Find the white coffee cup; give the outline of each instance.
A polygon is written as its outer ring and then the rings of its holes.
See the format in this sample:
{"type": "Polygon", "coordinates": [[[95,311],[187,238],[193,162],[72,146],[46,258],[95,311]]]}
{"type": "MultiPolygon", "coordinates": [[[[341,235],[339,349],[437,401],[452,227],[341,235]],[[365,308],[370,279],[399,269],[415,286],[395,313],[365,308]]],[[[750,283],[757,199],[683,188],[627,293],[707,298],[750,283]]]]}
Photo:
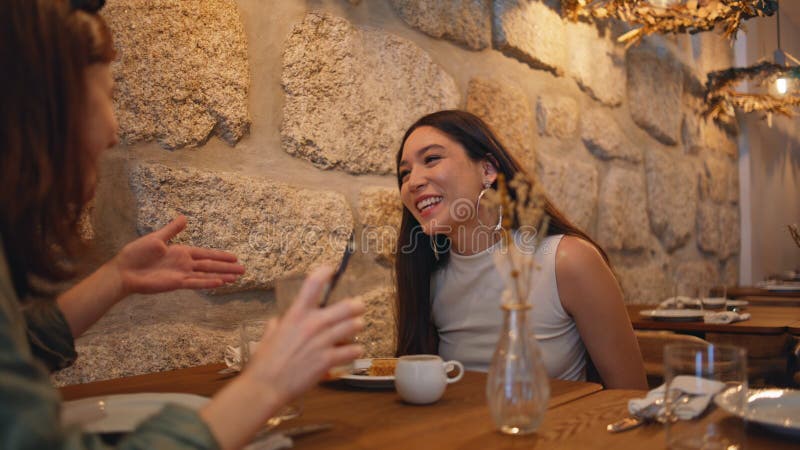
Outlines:
{"type": "Polygon", "coordinates": [[[399,357],[395,372],[395,387],[402,399],[409,403],[416,404],[427,404],[435,402],[441,398],[447,385],[459,381],[464,375],[464,366],[456,360],[444,362],[438,355],[409,355],[399,357]],[[451,378],[446,374],[456,367],[459,369],[458,374],[451,378]]]}

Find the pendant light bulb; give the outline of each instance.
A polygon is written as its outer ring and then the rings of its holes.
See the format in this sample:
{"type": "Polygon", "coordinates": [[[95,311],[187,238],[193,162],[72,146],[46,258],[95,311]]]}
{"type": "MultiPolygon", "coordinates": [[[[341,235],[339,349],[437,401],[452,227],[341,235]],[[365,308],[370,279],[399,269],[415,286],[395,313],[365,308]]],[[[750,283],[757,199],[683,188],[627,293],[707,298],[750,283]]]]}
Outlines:
{"type": "Polygon", "coordinates": [[[783,95],[787,93],[788,87],[788,82],[786,78],[778,78],[775,85],[776,87],[776,91],[781,95],[783,95]]]}

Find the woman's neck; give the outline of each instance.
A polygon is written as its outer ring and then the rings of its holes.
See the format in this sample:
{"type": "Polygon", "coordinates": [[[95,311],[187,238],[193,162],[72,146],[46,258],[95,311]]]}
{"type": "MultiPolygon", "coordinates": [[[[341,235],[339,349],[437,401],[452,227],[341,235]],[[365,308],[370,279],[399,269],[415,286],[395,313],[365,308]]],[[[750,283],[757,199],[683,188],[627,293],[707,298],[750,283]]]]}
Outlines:
{"type": "Polygon", "coordinates": [[[500,233],[489,227],[479,225],[470,227],[464,226],[459,226],[451,233],[447,236],[450,240],[450,251],[459,255],[468,256],[476,254],[484,251],[497,243],[501,237],[500,233]]]}

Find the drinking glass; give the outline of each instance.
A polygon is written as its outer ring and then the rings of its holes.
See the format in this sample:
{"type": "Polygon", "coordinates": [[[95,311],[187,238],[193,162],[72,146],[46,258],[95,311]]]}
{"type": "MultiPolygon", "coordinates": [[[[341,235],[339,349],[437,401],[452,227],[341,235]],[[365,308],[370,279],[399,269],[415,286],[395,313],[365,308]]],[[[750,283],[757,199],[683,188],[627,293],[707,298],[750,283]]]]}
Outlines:
{"type": "MultiPolygon", "coordinates": [[[[723,383],[722,390],[731,394],[734,404],[743,411],[745,407],[748,387],[746,363],[746,351],[738,347],[725,345],[671,344],[664,348],[666,432],[667,449],[676,449],[729,450],[742,447],[745,439],[743,426],[727,427],[713,421],[703,421],[704,414],[698,406],[704,398],[695,394],[709,381],[723,383]],[[701,413],[698,417],[687,419],[687,410],[701,413]]],[[[713,395],[709,394],[708,400],[709,408],[714,408],[713,395]]]]}
{"type": "MultiPolygon", "coordinates": [[[[268,320],[266,319],[254,319],[243,321],[240,325],[240,354],[242,367],[242,371],[249,362],[259,342],[261,342],[268,320]]],[[[268,425],[272,426],[276,426],[282,422],[299,416],[302,412],[302,399],[299,397],[292,402],[286,405],[267,421],[268,425]]]]}
{"type": "MultiPolygon", "coordinates": [[[[307,275],[292,275],[278,280],[275,286],[276,304],[279,315],[283,315],[289,309],[299,293],[307,275]]],[[[330,294],[328,305],[335,303],[338,301],[352,296],[355,284],[352,278],[344,275],[330,294]]],[[[342,375],[349,373],[353,370],[354,364],[351,363],[329,369],[329,377],[333,378],[337,378],[342,375]]],[[[328,292],[326,288],[317,301],[321,301],[323,296],[328,292]]]]}

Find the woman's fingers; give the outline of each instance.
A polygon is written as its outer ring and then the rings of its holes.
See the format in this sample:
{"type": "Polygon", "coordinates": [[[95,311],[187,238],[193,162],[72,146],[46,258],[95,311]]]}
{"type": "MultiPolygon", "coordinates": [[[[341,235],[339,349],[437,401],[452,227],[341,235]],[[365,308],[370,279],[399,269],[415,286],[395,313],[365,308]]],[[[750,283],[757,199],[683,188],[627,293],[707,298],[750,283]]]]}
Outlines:
{"type": "Polygon", "coordinates": [[[219,273],[242,274],[245,270],[243,266],[233,263],[205,259],[194,262],[194,270],[197,271],[213,273],[219,273]]]}
{"type": "Polygon", "coordinates": [[[322,348],[333,346],[339,343],[348,341],[364,328],[364,320],[360,317],[353,317],[335,323],[328,327],[322,328],[309,339],[310,345],[322,348]]]}
{"type": "Polygon", "coordinates": [[[188,247],[191,256],[195,259],[206,259],[229,262],[237,262],[237,256],[231,253],[219,250],[210,249],[197,247],[188,247]]]}
{"type": "Polygon", "coordinates": [[[187,221],[185,216],[181,215],[172,220],[172,221],[160,229],[152,233],[153,236],[157,237],[161,240],[166,243],[173,238],[186,227],[187,221]]]}
{"type": "Polygon", "coordinates": [[[219,278],[188,278],[181,281],[181,287],[185,289],[210,289],[222,286],[225,282],[219,278]]]}

